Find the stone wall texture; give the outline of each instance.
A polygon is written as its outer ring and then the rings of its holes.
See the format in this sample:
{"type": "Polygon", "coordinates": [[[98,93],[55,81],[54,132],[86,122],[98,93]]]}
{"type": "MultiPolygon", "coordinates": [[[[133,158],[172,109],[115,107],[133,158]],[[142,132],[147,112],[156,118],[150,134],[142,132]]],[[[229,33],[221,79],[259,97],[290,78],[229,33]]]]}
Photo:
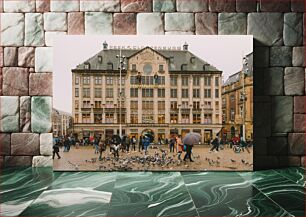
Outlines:
{"type": "Polygon", "coordinates": [[[254,137],[255,141],[254,160],[254,170],[291,166],[305,165],[306,116],[305,75],[305,25],[306,17],[304,0],[156,0],[21,0],[0,0],[1,21],[0,26],[0,159],[0,167],[21,166],[51,166],[52,138],[51,119],[52,97],[52,37],[58,34],[78,35],[127,34],[180,34],[213,35],[223,34],[254,35],[254,137]]]}

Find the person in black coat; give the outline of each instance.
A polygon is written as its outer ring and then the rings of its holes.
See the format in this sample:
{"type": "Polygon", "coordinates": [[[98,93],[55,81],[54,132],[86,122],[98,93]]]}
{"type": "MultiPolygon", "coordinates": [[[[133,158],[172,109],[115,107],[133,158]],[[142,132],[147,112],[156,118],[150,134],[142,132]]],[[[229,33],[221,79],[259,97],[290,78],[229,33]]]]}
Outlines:
{"type": "Polygon", "coordinates": [[[59,146],[57,142],[56,142],[53,147],[53,158],[54,160],[55,154],[56,154],[59,160],[61,158],[59,154],[59,146]]]}
{"type": "Polygon", "coordinates": [[[186,145],[186,153],[183,160],[186,161],[187,157],[189,158],[190,162],[194,162],[193,161],[191,158],[191,154],[193,145],[186,145]]]}

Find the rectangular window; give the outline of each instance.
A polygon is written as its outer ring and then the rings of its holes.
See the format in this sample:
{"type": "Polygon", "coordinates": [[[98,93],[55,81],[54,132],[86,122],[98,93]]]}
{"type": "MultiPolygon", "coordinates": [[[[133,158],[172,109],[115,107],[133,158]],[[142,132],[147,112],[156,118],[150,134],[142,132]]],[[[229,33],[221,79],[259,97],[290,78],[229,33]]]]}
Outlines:
{"type": "MultiPolygon", "coordinates": [[[[121,85],[125,85],[125,77],[121,77],[121,85]]],[[[118,87],[120,84],[120,76],[119,78],[118,76],[117,81],[118,87]]]]}
{"type": "Polygon", "coordinates": [[[78,85],[79,83],[79,77],[75,77],[75,85],[78,85]]]}
{"type": "Polygon", "coordinates": [[[133,85],[138,84],[137,76],[131,76],[130,79],[130,84],[133,85]]]}
{"type": "Polygon", "coordinates": [[[230,113],[230,117],[231,121],[234,121],[235,119],[235,112],[233,108],[231,108],[230,113]]]}
{"type": "Polygon", "coordinates": [[[157,76],[157,80],[156,81],[155,80],[156,84],[161,85],[165,85],[165,76],[157,76]]]}
{"type": "Polygon", "coordinates": [[[211,98],[211,89],[204,89],[204,98],[211,98]]]}
{"type": "Polygon", "coordinates": [[[132,71],[135,72],[137,71],[136,66],[136,64],[132,64],[132,71]]]}
{"type": "Polygon", "coordinates": [[[105,113],[105,123],[114,123],[114,114],[112,113],[105,113]]]}
{"type": "Polygon", "coordinates": [[[165,109],[165,101],[158,101],[158,110],[160,111],[164,111],[165,109]]]}
{"type": "Polygon", "coordinates": [[[215,86],[218,87],[219,85],[219,77],[215,77],[215,86]]]}
{"type": "Polygon", "coordinates": [[[170,76],[170,85],[173,86],[177,86],[177,76],[170,76]]]}
{"type": "Polygon", "coordinates": [[[142,123],[154,123],[154,116],[150,114],[143,114],[142,117],[142,123]]]}
{"type": "Polygon", "coordinates": [[[235,96],[233,95],[230,96],[232,102],[235,101],[235,96]]]}
{"type": "Polygon", "coordinates": [[[90,88],[83,88],[83,97],[85,98],[89,98],[90,96],[90,88]]]}
{"type": "Polygon", "coordinates": [[[190,122],[190,117],[189,119],[190,115],[188,114],[182,114],[182,117],[181,122],[184,123],[189,124],[190,122]]]}
{"type": "Polygon", "coordinates": [[[82,114],[82,123],[91,123],[90,116],[90,114],[82,114]]]}
{"type": "Polygon", "coordinates": [[[182,98],[188,98],[189,96],[189,94],[188,89],[182,89],[182,98]]]}
{"type": "Polygon", "coordinates": [[[164,98],[165,96],[165,89],[158,89],[158,97],[160,98],[164,98]]]}
{"type": "Polygon", "coordinates": [[[219,89],[215,89],[215,98],[219,98],[219,89]]]}
{"type": "Polygon", "coordinates": [[[173,109],[177,109],[177,101],[171,101],[170,104],[170,108],[173,109]]]}
{"type": "Polygon", "coordinates": [[[201,122],[201,115],[199,114],[193,114],[193,124],[200,124],[201,122]]]}
{"type": "Polygon", "coordinates": [[[106,88],[106,98],[113,98],[113,88],[106,88]]]}
{"type": "Polygon", "coordinates": [[[138,89],[136,88],[131,88],[130,91],[130,97],[138,97],[138,89]]]}
{"type": "Polygon", "coordinates": [[[178,114],[170,114],[170,123],[176,123],[174,124],[178,123],[178,114]]]}
{"type": "Polygon", "coordinates": [[[75,97],[79,97],[79,88],[75,88],[75,97]]]}
{"type": "Polygon", "coordinates": [[[106,79],[106,85],[112,85],[113,83],[113,77],[111,76],[107,76],[106,79]]]}
{"type": "Polygon", "coordinates": [[[138,110],[138,101],[131,101],[130,104],[130,109],[136,111],[138,110]]]}
{"type": "Polygon", "coordinates": [[[200,89],[193,89],[193,98],[200,98],[200,89]]]}
{"type": "Polygon", "coordinates": [[[205,108],[210,109],[211,107],[211,102],[209,101],[205,101],[204,104],[205,108]]]}
{"type": "Polygon", "coordinates": [[[102,123],[102,114],[94,114],[94,123],[102,123]]]}
{"type": "Polygon", "coordinates": [[[83,108],[91,108],[91,106],[90,101],[83,101],[83,108]]]}
{"type": "Polygon", "coordinates": [[[189,108],[188,105],[189,105],[188,101],[182,101],[182,109],[188,109],[189,108]]]}
{"type": "Polygon", "coordinates": [[[153,93],[154,89],[142,89],[142,97],[147,97],[152,98],[154,94],[153,95],[154,91],[153,93]]]}
{"type": "Polygon", "coordinates": [[[205,76],[204,79],[204,85],[207,86],[211,86],[211,77],[209,76],[205,76]]]}
{"type": "Polygon", "coordinates": [[[113,101],[106,101],[105,108],[114,108],[114,104],[113,101]]]}
{"type": "Polygon", "coordinates": [[[204,114],[204,124],[211,124],[212,122],[212,115],[210,114],[204,114]]]}
{"type": "Polygon", "coordinates": [[[100,101],[95,101],[95,108],[102,108],[102,102],[100,101]]]}
{"type": "Polygon", "coordinates": [[[158,117],[158,123],[160,124],[164,124],[165,122],[165,115],[163,114],[159,114],[158,117]]]}
{"type": "Polygon", "coordinates": [[[102,96],[102,88],[95,88],[95,98],[101,98],[102,96]]]}
{"type": "Polygon", "coordinates": [[[98,85],[102,84],[102,77],[100,76],[96,76],[95,79],[95,84],[98,85]]]}
{"type": "Polygon", "coordinates": [[[138,114],[131,114],[130,117],[130,122],[133,124],[137,124],[138,122],[138,114]]]}
{"type": "Polygon", "coordinates": [[[218,112],[219,108],[219,101],[216,101],[215,104],[215,108],[218,112]]]}
{"type": "Polygon", "coordinates": [[[164,71],[163,66],[164,65],[159,65],[159,72],[163,72],[164,71]]]}
{"type": "Polygon", "coordinates": [[[182,76],[182,86],[188,86],[188,84],[189,78],[185,76],[182,76]]]}
{"type": "Polygon", "coordinates": [[[142,110],[146,110],[153,111],[154,108],[153,101],[142,101],[142,110]]]}
{"type": "Polygon", "coordinates": [[[79,114],[75,114],[74,124],[75,123],[79,123],[79,114]]]}
{"type": "Polygon", "coordinates": [[[88,76],[84,76],[83,79],[83,84],[85,85],[89,85],[90,83],[90,77],[88,76]]]}
{"type": "Polygon", "coordinates": [[[108,63],[107,66],[108,71],[109,70],[113,70],[113,63],[108,63]]]}
{"type": "Polygon", "coordinates": [[[199,86],[200,84],[200,77],[198,76],[194,76],[193,79],[193,85],[195,86],[199,86]]]}
{"type": "Polygon", "coordinates": [[[200,109],[200,102],[193,102],[193,109],[200,109]]]}
{"type": "Polygon", "coordinates": [[[177,89],[171,89],[170,92],[170,97],[173,98],[177,98],[177,89]]]}
{"type": "Polygon", "coordinates": [[[77,99],[75,102],[75,109],[78,109],[79,107],[79,101],[77,99]]]}

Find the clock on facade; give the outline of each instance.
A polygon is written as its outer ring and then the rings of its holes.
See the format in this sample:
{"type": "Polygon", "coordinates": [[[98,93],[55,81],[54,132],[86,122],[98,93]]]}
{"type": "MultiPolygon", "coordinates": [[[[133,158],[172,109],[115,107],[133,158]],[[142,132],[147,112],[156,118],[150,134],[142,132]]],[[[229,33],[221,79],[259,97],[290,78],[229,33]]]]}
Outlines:
{"type": "Polygon", "coordinates": [[[143,68],[143,72],[146,74],[150,74],[151,73],[153,69],[151,64],[150,63],[146,63],[143,68]]]}

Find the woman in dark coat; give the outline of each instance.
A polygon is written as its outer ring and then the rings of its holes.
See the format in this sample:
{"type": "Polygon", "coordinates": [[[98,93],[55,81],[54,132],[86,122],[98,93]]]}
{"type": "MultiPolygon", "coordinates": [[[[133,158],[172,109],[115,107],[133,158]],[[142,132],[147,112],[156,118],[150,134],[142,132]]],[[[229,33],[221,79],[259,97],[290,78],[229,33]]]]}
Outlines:
{"type": "Polygon", "coordinates": [[[56,154],[59,160],[61,158],[59,154],[59,147],[58,142],[56,142],[53,147],[53,160],[55,156],[55,154],[56,154]]]}

